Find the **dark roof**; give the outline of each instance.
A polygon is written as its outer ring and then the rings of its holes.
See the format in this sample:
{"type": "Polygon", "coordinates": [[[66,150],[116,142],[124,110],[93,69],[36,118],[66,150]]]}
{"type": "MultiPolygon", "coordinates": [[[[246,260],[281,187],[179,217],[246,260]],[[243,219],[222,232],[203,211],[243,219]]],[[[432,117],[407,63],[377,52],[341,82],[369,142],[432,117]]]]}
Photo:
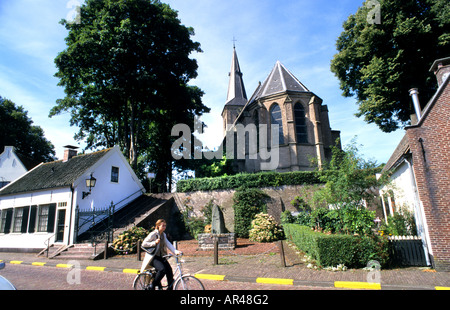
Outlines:
{"type": "Polygon", "coordinates": [[[247,102],[247,97],[243,81],[242,74],[235,49],[233,49],[233,53],[232,64],[230,73],[230,77],[228,89],[227,100],[226,105],[245,105],[247,102]]]}
{"type": "Polygon", "coordinates": [[[445,66],[450,64],[450,57],[446,57],[444,58],[438,59],[434,61],[429,71],[433,72],[437,70],[439,65],[441,65],[445,66]]]}
{"type": "Polygon", "coordinates": [[[393,153],[384,167],[383,166],[382,172],[388,171],[392,169],[397,167],[400,162],[403,158],[408,152],[410,148],[409,146],[409,142],[406,133],[404,136],[397,146],[393,153]]]}
{"type": "Polygon", "coordinates": [[[250,101],[255,101],[261,98],[284,92],[290,91],[297,92],[310,92],[280,61],[277,61],[274,67],[269,75],[266,79],[257,89],[252,97],[250,101]]]}
{"type": "Polygon", "coordinates": [[[60,160],[47,163],[43,163],[12,183],[0,190],[0,196],[15,194],[34,191],[56,188],[69,187],[91,167],[105,155],[105,154],[112,149],[107,149],[97,152],[75,156],[65,162],[60,160]]]}

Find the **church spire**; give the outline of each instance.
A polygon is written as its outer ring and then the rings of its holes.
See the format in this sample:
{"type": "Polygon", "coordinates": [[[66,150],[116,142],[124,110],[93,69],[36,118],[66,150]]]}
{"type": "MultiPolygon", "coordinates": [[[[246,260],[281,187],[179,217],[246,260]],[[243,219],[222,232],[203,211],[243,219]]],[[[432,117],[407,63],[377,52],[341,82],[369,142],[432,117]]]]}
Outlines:
{"type": "Polygon", "coordinates": [[[242,77],[242,72],[241,72],[235,47],[233,45],[233,53],[231,69],[229,76],[230,76],[228,90],[226,105],[245,105],[247,101],[247,97],[242,77]]]}

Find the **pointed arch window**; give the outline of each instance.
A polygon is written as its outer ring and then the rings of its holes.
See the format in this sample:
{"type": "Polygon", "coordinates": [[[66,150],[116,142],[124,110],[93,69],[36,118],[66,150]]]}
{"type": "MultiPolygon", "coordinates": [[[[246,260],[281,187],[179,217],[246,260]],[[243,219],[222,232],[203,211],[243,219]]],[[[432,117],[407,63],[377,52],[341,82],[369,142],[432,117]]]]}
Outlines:
{"type": "Polygon", "coordinates": [[[284,144],[283,124],[282,123],[282,115],[281,110],[278,104],[275,104],[271,107],[270,112],[271,120],[271,124],[278,124],[279,128],[279,144],[284,144]]]}
{"type": "Polygon", "coordinates": [[[259,111],[257,110],[255,110],[253,114],[253,121],[255,125],[256,129],[256,149],[259,150],[259,139],[260,135],[259,126],[259,111]]]}
{"type": "Polygon", "coordinates": [[[296,131],[297,143],[308,143],[307,127],[306,122],[305,110],[303,106],[300,102],[297,102],[294,107],[294,112],[296,131]]]}

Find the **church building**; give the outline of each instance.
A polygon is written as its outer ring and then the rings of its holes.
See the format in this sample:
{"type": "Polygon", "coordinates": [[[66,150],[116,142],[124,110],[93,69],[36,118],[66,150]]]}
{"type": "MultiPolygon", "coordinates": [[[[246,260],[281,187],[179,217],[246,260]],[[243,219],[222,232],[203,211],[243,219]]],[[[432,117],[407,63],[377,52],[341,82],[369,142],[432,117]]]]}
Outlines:
{"type": "Polygon", "coordinates": [[[331,148],[340,136],[340,131],[331,130],[330,126],[327,106],[322,104],[322,99],[312,92],[293,75],[283,64],[278,61],[264,82],[260,83],[249,99],[245,90],[243,79],[235,47],[233,51],[227,98],[222,114],[223,122],[224,142],[229,143],[228,137],[233,137],[234,151],[234,168],[240,172],[257,172],[263,170],[275,170],[280,172],[313,170],[331,159],[331,148]],[[261,146],[268,147],[269,154],[277,151],[277,161],[275,166],[271,165],[269,169],[263,164],[269,160],[261,146]],[[245,132],[239,136],[239,131],[244,128],[245,132]],[[246,157],[235,155],[240,152],[246,157]],[[245,138],[245,143],[240,141],[245,138]],[[273,144],[270,140],[277,141],[273,144]],[[312,164],[311,158],[316,164],[312,164]],[[279,139],[274,139],[275,135],[279,139]]]}

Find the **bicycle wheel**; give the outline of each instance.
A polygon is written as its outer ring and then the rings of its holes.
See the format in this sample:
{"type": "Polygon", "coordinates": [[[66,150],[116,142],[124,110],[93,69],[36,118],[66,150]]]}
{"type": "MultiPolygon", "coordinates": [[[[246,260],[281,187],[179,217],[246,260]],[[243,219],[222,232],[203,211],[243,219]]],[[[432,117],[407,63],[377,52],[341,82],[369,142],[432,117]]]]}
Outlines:
{"type": "Polygon", "coordinates": [[[193,276],[189,275],[185,275],[180,278],[179,278],[175,284],[174,290],[204,290],[204,287],[201,281],[193,276]]]}
{"type": "Polygon", "coordinates": [[[144,290],[152,283],[153,279],[153,277],[151,273],[147,272],[145,272],[138,274],[135,278],[133,284],[133,288],[136,290],[144,290]]]}

